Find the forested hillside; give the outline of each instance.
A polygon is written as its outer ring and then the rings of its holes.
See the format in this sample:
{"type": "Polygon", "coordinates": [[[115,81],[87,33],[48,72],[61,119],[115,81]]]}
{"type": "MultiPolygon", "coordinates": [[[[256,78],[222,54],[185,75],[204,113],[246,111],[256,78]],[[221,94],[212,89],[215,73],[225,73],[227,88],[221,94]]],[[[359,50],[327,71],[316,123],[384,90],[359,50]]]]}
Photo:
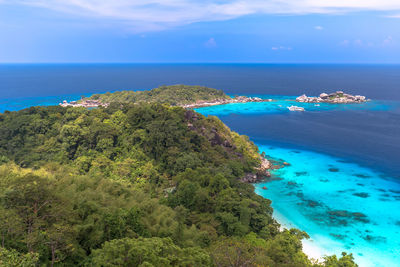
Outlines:
{"type": "Polygon", "coordinates": [[[200,101],[209,101],[225,99],[230,99],[230,97],[221,90],[200,86],[176,85],[170,86],[162,86],[151,90],[141,91],[119,91],[111,93],[99,94],[95,94],[87,99],[94,100],[99,100],[103,103],[110,103],[114,102],[123,103],[138,103],[142,102],[147,103],[166,103],[172,105],[178,105],[191,104],[200,101]]]}
{"type": "Polygon", "coordinates": [[[247,173],[254,173],[261,163],[257,147],[245,137],[231,131],[216,117],[205,117],[193,111],[159,104],[112,104],[108,107],[89,110],[83,108],[35,107],[16,112],[0,113],[0,266],[194,266],[355,266],[350,254],[338,259],[334,256],[326,258],[324,263],[316,264],[311,262],[302,251],[301,239],[308,235],[295,229],[279,231],[279,226],[273,218],[269,201],[255,194],[253,186],[239,181],[247,173]]]}

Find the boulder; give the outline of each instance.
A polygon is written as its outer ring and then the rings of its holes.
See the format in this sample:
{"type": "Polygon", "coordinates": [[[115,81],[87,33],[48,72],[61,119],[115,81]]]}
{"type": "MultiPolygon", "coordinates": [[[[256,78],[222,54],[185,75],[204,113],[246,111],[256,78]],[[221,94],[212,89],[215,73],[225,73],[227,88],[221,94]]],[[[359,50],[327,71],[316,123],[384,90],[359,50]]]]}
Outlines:
{"type": "Polygon", "coordinates": [[[255,183],[259,180],[258,179],[256,174],[248,173],[241,179],[242,182],[247,183],[255,183]]]}
{"type": "Polygon", "coordinates": [[[319,97],[322,99],[325,99],[329,97],[329,95],[325,93],[321,93],[319,97]]]}
{"type": "Polygon", "coordinates": [[[300,102],[304,102],[308,100],[308,97],[304,94],[296,98],[296,101],[300,102]]]}

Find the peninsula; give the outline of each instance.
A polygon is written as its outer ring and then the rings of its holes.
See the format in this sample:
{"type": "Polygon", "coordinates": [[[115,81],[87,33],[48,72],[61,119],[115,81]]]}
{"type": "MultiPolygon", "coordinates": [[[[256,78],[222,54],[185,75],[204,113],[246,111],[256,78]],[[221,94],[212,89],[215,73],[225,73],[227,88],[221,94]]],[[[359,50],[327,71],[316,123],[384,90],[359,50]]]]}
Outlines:
{"type": "Polygon", "coordinates": [[[336,91],[335,93],[331,93],[329,94],[325,93],[321,93],[318,97],[309,97],[304,94],[296,98],[297,103],[298,102],[313,103],[327,103],[340,104],[357,103],[361,103],[369,101],[365,96],[357,95],[353,95],[347,94],[342,91],[336,91]]]}

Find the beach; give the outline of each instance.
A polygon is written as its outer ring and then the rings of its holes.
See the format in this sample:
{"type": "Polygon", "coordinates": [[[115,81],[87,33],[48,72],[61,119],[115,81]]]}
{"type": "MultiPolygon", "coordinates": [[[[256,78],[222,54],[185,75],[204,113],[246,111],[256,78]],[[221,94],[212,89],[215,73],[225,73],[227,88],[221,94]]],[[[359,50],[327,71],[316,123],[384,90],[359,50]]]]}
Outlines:
{"type": "MultiPolygon", "coordinates": [[[[330,255],[332,254],[332,252],[324,249],[316,244],[313,239],[309,238],[311,239],[303,239],[302,242],[303,247],[303,251],[310,259],[321,260],[322,260],[323,256],[330,255]]],[[[273,213],[273,216],[276,221],[281,225],[281,230],[286,229],[297,228],[299,227],[286,219],[279,211],[280,210],[275,209],[273,213]]]]}

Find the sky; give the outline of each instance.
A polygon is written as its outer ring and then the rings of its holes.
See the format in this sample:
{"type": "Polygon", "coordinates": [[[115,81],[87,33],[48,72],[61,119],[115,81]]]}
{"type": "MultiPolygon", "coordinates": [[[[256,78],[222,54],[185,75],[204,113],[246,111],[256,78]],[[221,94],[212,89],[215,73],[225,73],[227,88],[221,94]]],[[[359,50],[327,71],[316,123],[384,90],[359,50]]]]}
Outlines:
{"type": "Polygon", "coordinates": [[[0,63],[193,63],[197,62],[212,63],[376,63],[400,64],[400,0],[0,0],[0,63]]]}

